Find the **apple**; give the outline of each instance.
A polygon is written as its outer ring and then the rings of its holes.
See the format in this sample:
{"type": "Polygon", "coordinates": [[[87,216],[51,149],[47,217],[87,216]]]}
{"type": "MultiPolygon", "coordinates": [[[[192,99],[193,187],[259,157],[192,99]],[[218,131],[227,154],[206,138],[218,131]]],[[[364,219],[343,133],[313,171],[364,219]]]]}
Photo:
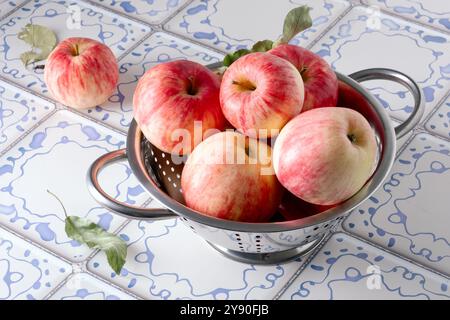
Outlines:
{"type": "Polygon", "coordinates": [[[220,102],[224,115],[233,126],[246,135],[254,138],[275,136],[285,124],[302,110],[304,94],[303,82],[299,73],[291,63],[268,53],[257,52],[243,56],[233,63],[224,73],[220,90],[220,102]]]}
{"type": "Polygon", "coordinates": [[[297,197],[290,192],[286,191],[283,196],[281,203],[279,206],[278,210],[285,220],[293,220],[300,219],[315,215],[325,211],[333,207],[334,206],[325,206],[313,204],[305,201],[297,197]]]}
{"type": "Polygon", "coordinates": [[[74,37],[76,38],[68,38],[59,43],[50,54],[45,65],[44,74],[44,80],[50,93],[58,102],[76,109],[83,109],[97,106],[103,103],[114,93],[118,80],[118,67],[116,59],[112,51],[105,45],[93,39],[74,37]]]}
{"type": "Polygon", "coordinates": [[[327,62],[318,55],[307,49],[294,45],[284,44],[271,49],[269,53],[282,58],[293,64],[300,73],[302,77],[304,85],[304,102],[302,112],[315,108],[326,107],[332,107],[336,106],[338,95],[338,83],[336,75],[327,62]]]}
{"type": "Polygon", "coordinates": [[[316,108],[300,114],[289,122],[281,131],[275,142],[273,154],[273,163],[275,172],[280,182],[285,188],[296,196],[310,203],[321,205],[332,205],[337,204],[349,198],[362,188],[374,171],[376,163],[377,147],[375,135],[369,123],[361,114],[354,110],[345,108],[316,108]]]}
{"type": "Polygon", "coordinates": [[[181,181],[183,195],[187,206],[203,214],[223,219],[250,222],[266,222],[274,215],[281,200],[283,190],[274,173],[271,164],[271,148],[267,144],[232,131],[225,131],[211,136],[200,143],[189,156],[182,172],[181,181]]]}
{"type": "Polygon", "coordinates": [[[226,124],[226,120],[221,110],[219,98],[220,81],[217,75],[202,65],[195,62],[184,60],[179,60],[160,64],[148,70],[139,80],[133,98],[133,106],[134,118],[145,136],[151,143],[164,152],[180,155],[189,154],[198,143],[214,129],[223,130],[226,124]]]}

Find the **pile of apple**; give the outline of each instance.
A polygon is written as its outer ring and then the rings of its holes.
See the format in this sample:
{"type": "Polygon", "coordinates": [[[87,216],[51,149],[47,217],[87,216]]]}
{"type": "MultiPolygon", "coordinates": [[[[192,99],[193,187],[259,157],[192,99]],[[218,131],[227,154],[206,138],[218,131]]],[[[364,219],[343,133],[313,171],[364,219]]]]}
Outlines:
{"type": "MultiPolygon", "coordinates": [[[[185,60],[162,63],[150,69],[140,78],[133,97],[134,117],[145,137],[155,146],[166,153],[188,156],[180,179],[186,206],[201,213],[219,218],[250,222],[268,222],[278,210],[287,219],[296,219],[306,215],[318,213],[351,197],[360,190],[373,173],[376,165],[376,139],[371,126],[361,114],[349,108],[337,107],[338,93],[338,78],[324,59],[308,50],[287,43],[299,32],[311,25],[308,7],[304,6],[290,11],[285,19],[282,38],[275,42],[265,40],[257,42],[251,50],[241,49],[223,60],[228,67],[220,76],[200,64],[185,60]]],[[[84,38],[69,38],[60,43],[49,56],[45,69],[45,81],[50,92],[58,101],[74,108],[87,108],[103,103],[115,90],[118,78],[117,62],[110,49],[97,41],[84,38]]]]}
{"type": "Polygon", "coordinates": [[[289,219],[301,217],[291,213],[298,209],[303,216],[305,207],[310,215],[346,200],[359,191],[372,174],[375,166],[376,144],[374,132],[365,118],[358,112],[348,108],[336,107],[338,95],[338,82],[334,72],[325,60],[308,50],[294,45],[282,44],[267,52],[256,52],[247,54],[239,58],[226,69],[221,80],[214,72],[199,64],[189,61],[175,61],[161,64],[152,68],[140,79],[133,97],[134,117],[146,138],[155,146],[164,152],[179,155],[188,155],[181,177],[183,195],[187,206],[201,213],[219,218],[250,222],[268,222],[279,209],[289,219]],[[201,130],[201,140],[197,138],[195,130],[201,130]],[[195,122],[202,124],[196,127],[195,122]]]}

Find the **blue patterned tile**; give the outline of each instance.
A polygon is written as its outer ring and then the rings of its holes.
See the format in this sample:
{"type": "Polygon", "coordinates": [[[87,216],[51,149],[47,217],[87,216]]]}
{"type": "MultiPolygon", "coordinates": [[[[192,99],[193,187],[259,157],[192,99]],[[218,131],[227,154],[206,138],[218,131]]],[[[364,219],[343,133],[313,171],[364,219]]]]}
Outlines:
{"type": "Polygon", "coordinates": [[[320,0],[316,1],[292,0],[249,0],[245,1],[237,0],[196,0],[165,25],[166,29],[189,37],[196,41],[212,46],[224,51],[234,51],[241,48],[248,47],[258,40],[270,39],[275,40],[281,35],[284,18],[288,11],[295,7],[306,4],[312,8],[310,13],[313,20],[313,26],[295,38],[292,43],[305,46],[314,39],[348,7],[348,2],[337,0],[320,0]]]}
{"type": "MultiPolygon", "coordinates": [[[[329,62],[333,68],[343,73],[348,74],[367,68],[382,67],[394,69],[405,73],[413,78],[423,89],[426,103],[426,112],[430,112],[450,89],[450,37],[428,29],[384,14],[375,15],[365,7],[355,7],[313,47],[313,51],[317,52],[329,62]]],[[[373,81],[366,84],[394,118],[404,120],[412,111],[412,97],[402,86],[383,81],[373,81]]]]}
{"type": "Polygon", "coordinates": [[[26,131],[38,122],[42,117],[51,112],[55,108],[54,104],[29,94],[15,87],[0,81],[0,152],[26,131]]]}
{"type": "Polygon", "coordinates": [[[305,299],[405,299],[450,299],[450,281],[446,279],[360,241],[341,233],[337,233],[331,237],[327,243],[305,268],[298,277],[282,295],[280,299],[290,299],[294,300],[305,299]]]}
{"type": "Polygon", "coordinates": [[[134,300],[133,297],[101,281],[86,273],[76,273],[68,278],[66,282],[51,296],[50,300],[134,300]]]}
{"type": "MultiPolygon", "coordinates": [[[[109,231],[114,231],[125,220],[101,207],[91,197],[87,189],[85,178],[89,166],[99,156],[107,152],[124,147],[124,136],[112,132],[68,111],[59,111],[33,131],[4,155],[0,161],[0,223],[37,242],[66,258],[75,261],[83,261],[92,250],[66,237],[64,230],[64,214],[58,202],[46,192],[47,189],[53,192],[62,200],[69,214],[86,217],[96,222],[109,231]]],[[[130,203],[143,203],[148,197],[136,180],[127,164],[121,163],[107,168],[100,173],[99,179],[105,186],[105,190],[114,197],[130,203]]]]}
{"type": "Polygon", "coordinates": [[[27,242],[0,228],[0,300],[26,299],[31,300],[44,298],[48,294],[58,285],[64,280],[71,271],[71,266],[27,242]]]}
{"type": "Polygon", "coordinates": [[[11,11],[15,9],[26,1],[27,0],[0,0],[0,17],[2,17],[6,15],[11,11]]]}
{"type": "Polygon", "coordinates": [[[449,213],[450,203],[449,191],[450,179],[450,143],[426,134],[417,134],[398,157],[389,175],[378,191],[371,198],[358,208],[345,220],[343,227],[348,231],[359,235],[380,245],[444,273],[450,274],[450,238],[449,231],[450,217],[449,213]]]}
{"type": "Polygon", "coordinates": [[[450,140],[450,95],[446,100],[434,113],[430,118],[425,125],[428,130],[436,133],[450,140]]]}
{"type": "Polygon", "coordinates": [[[149,28],[108,12],[86,4],[73,1],[51,1],[38,0],[30,2],[0,22],[0,71],[2,75],[23,86],[45,95],[50,96],[43,80],[43,69],[33,70],[31,66],[25,68],[20,60],[20,54],[31,49],[22,41],[17,41],[17,35],[27,23],[40,24],[48,27],[56,33],[58,41],[69,37],[86,37],[98,40],[108,45],[117,57],[123,54],[145,35],[149,32],[149,28]],[[80,20],[76,19],[80,13],[80,20]]]}
{"type": "Polygon", "coordinates": [[[158,24],[162,22],[178,9],[190,0],[136,0],[132,1],[116,0],[92,0],[92,1],[109,7],[120,12],[141,20],[151,24],[158,24]]]}
{"type": "Polygon", "coordinates": [[[222,56],[195,45],[163,33],[158,32],[154,34],[122,59],[119,62],[119,81],[116,92],[101,106],[84,111],[86,114],[112,126],[120,130],[126,131],[132,119],[132,97],[139,78],[150,68],[156,64],[173,60],[184,59],[188,59],[203,64],[209,64],[221,60],[222,56]]]}
{"type": "Polygon", "coordinates": [[[396,14],[436,27],[446,31],[450,31],[450,6],[441,0],[428,0],[424,1],[414,0],[362,0],[362,2],[375,8],[379,7],[396,14]],[[447,6],[445,10],[445,5],[447,6]]]}
{"type": "Polygon", "coordinates": [[[257,266],[239,263],[224,257],[177,219],[154,222],[133,221],[118,233],[128,244],[128,254],[127,261],[120,276],[115,275],[108,266],[104,255],[96,255],[89,261],[88,269],[110,281],[146,299],[270,299],[293,274],[300,266],[302,262],[296,261],[282,265],[270,266],[257,266]]]}

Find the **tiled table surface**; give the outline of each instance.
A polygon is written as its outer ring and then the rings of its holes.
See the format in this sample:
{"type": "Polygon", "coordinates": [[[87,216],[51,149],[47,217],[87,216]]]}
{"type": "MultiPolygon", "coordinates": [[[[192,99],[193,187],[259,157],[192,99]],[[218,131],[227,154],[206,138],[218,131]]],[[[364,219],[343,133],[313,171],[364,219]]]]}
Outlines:
{"type": "MultiPolygon", "coordinates": [[[[450,4],[441,0],[364,0],[360,2],[339,0],[222,0],[48,1],[40,0],[22,1],[0,0],[0,299],[303,299],[386,298],[449,299],[450,292],[450,4]],[[250,45],[257,40],[277,37],[281,31],[281,21],[290,8],[305,3],[312,7],[313,27],[296,38],[293,43],[308,47],[322,56],[338,71],[348,74],[368,67],[389,67],[408,73],[423,87],[426,100],[426,113],[419,127],[399,141],[397,159],[387,179],[373,196],[350,214],[321,247],[308,256],[286,264],[273,266],[255,266],[234,262],[221,256],[176,219],[156,222],[129,221],[97,205],[88,194],[84,180],[87,167],[98,155],[123,147],[131,117],[131,98],[138,78],[154,64],[175,59],[190,59],[205,64],[220,60],[226,52],[250,45]],[[26,48],[17,38],[18,31],[28,22],[45,25],[56,31],[59,39],[80,35],[96,39],[108,44],[119,59],[120,77],[116,92],[101,106],[81,112],[68,109],[52,100],[43,82],[42,71],[25,70],[18,57],[26,48]],[[57,202],[46,193],[46,188],[58,194],[71,214],[88,217],[121,236],[129,245],[128,259],[120,276],[112,273],[103,254],[79,245],[65,236],[62,212],[57,202]]],[[[159,206],[146,193],[134,178],[127,164],[119,163],[102,172],[101,179],[109,193],[126,202],[146,206],[159,206]]],[[[406,118],[411,111],[411,97],[404,89],[390,83],[376,81],[366,84],[386,108],[395,125],[406,118]]]]}

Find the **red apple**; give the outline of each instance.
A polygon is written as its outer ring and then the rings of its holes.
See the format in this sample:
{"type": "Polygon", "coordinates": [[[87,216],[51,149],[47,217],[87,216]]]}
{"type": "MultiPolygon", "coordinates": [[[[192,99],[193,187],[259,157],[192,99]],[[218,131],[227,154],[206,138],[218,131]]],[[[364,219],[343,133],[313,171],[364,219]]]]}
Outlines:
{"type": "Polygon", "coordinates": [[[220,81],[216,75],[204,66],[194,62],[183,60],[179,60],[160,64],[150,69],[140,78],[133,96],[133,103],[134,117],[143,133],[150,142],[161,150],[170,153],[182,155],[190,153],[197,144],[207,135],[210,129],[224,130],[226,121],[222,113],[219,100],[220,81]]]}
{"type": "Polygon", "coordinates": [[[246,135],[253,137],[267,137],[274,136],[288,121],[302,110],[304,94],[303,83],[300,75],[293,65],[286,61],[273,55],[266,53],[257,52],[246,55],[237,60],[225,71],[222,81],[220,92],[220,101],[224,115],[233,126],[246,135]],[[260,130],[267,130],[267,132],[259,131],[260,130]]]}
{"type": "Polygon", "coordinates": [[[211,136],[199,144],[190,155],[183,169],[181,180],[183,194],[187,206],[206,215],[224,219],[249,222],[267,222],[275,212],[280,202],[283,190],[272,169],[271,162],[271,148],[267,144],[232,131],[226,131],[211,136]]]}
{"type": "Polygon", "coordinates": [[[113,93],[116,88],[118,80],[118,67],[116,59],[112,51],[105,45],[95,40],[86,38],[68,38],[58,44],[49,56],[45,65],[44,78],[46,84],[51,94],[58,102],[76,109],[81,109],[93,107],[101,104],[107,100],[113,93]]]}
{"type": "Polygon", "coordinates": [[[318,108],[303,113],[291,120],[282,130],[275,143],[273,155],[274,169],[279,180],[284,187],[296,196],[310,203],[321,205],[331,205],[339,203],[349,198],[359,191],[372,174],[376,164],[377,145],[374,132],[365,118],[359,112],[346,108],[318,108]]]}
{"type": "Polygon", "coordinates": [[[282,58],[292,63],[301,74],[304,84],[304,102],[302,112],[315,108],[324,107],[332,107],[336,106],[338,95],[338,83],[336,75],[327,62],[319,56],[307,49],[293,45],[286,44],[280,45],[269,51],[269,53],[282,58]]]}
{"type": "Polygon", "coordinates": [[[334,206],[328,206],[316,205],[305,201],[297,197],[291,193],[286,191],[283,196],[281,203],[279,206],[278,210],[283,217],[287,220],[294,220],[304,218],[318,214],[329,209],[334,206]]]}

